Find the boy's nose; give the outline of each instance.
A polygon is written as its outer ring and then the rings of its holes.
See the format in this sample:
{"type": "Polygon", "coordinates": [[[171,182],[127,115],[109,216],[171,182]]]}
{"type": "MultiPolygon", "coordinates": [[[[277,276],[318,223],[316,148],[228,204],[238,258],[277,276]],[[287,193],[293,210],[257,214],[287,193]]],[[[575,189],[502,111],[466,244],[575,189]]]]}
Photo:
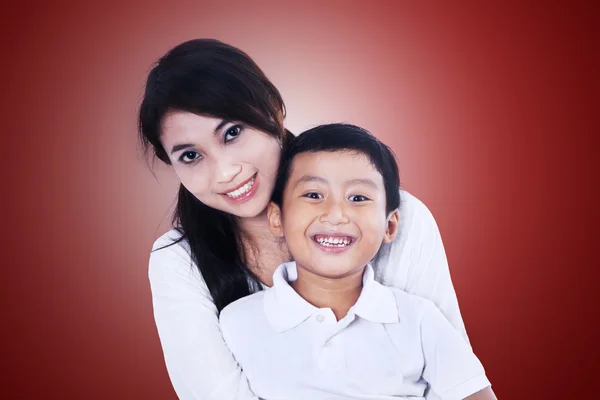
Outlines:
{"type": "Polygon", "coordinates": [[[331,202],[331,204],[325,207],[319,219],[320,222],[324,223],[328,223],[334,225],[345,224],[349,222],[349,219],[346,213],[343,205],[338,202],[331,202]]]}

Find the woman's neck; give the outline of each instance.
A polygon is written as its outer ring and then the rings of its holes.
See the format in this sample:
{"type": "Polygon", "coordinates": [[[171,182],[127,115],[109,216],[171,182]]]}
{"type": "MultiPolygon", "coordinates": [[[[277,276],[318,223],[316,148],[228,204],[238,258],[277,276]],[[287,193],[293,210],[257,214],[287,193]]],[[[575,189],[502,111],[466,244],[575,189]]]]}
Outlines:
{"type": "Polygon", "coordinates": [[[254,217],[242,218],[238,218],[239,226],[240,226],[243,237],[249,240],[254,240],[269,236],[273,237],[274,235],[270,232],[266,210],[260,214],[254,217]]]}
{"type": "Polygon", "coordinates": [[[276,268],[282,263],[290,261],[291,257],[284,241],[274,235],[269,228],[266,210],[254,218],[239,218],[239,225],[241,229],[242,240],[248,268],[253,272],[262,283],[268,286],[272,286],[273,282],[272,276],[276,268]]]}
{"type": "Polygon", "coordinates": [[[332,309],[338,321],[346,316],[350,308],[355,304],[359,297],[362,290],[362,281],[364,268],[358,270],[346,276],[339,278],[327,278],[317,275],[302,267],[297,264],[297,269],[298,279],[290,283],[298,294],[315,307],[332,309]]]}

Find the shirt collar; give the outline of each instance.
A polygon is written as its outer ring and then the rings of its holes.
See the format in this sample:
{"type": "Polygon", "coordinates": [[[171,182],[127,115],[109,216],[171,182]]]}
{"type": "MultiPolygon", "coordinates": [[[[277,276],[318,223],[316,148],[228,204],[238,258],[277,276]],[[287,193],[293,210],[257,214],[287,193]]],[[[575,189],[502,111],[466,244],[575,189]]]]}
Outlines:
{"type": "MultiPolygon", "coordinates": [[[[266,315],[269,322],[276,331],[281,332],[295,327],[320,310],[306,301],[299,295],[295,291],[288,283],[297,280],[297,271],[295,262],[288,262],[280,265],[273,274],[273,287],[265,291],[264,306],[266,315]]],[[[367,320],[378,323],[394,323],[399,322],[398,310],[395,297],[391,290],[375,281],[373,268],[367,264],[363,277],[363,289],[355,305],[350,308],[349,313],[353,313],[367,320]]]]}
{"type": "Polygon", "coordinates": [[[298,325],[320,309],[310,304],[299,295],[295,291],[289,284],[297,279],[297,271],[295,262],[287,262],[280,265],[275,271],[273,277],[273,286],[265,292],[264,299],[264,306],[266,315],[269,322],[276,331],[281,332],[292,328],[298,325]]]}
{"type": "Polygon", "coordinates": [[[353,313],[364,319],[377,323],[395,323],[399,322],[398,308],[395,296],[390,288],[382,285],[374,280],[374,271],[370,264],[366,266],[363,276],[363,288],[359,297],[354,306],[350,308],[349,313],[353,313]]]}

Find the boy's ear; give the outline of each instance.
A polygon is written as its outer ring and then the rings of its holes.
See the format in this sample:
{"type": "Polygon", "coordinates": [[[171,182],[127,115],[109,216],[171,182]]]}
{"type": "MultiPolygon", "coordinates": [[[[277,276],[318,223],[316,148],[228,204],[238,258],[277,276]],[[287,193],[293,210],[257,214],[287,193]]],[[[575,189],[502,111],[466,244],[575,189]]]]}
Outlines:
{"type": "Polygon", "coordinates": [[[397,235],[400,218],[400,215],[398,209],[393,210],[388,216],[386,224],[386,229],[385,234],[383,239],[383,243],[389,243],[393,241],[397,235]]]}
{"type": "Polygon", "coordinates": [[[267,213],[270,231],[277,237],[283,237],[283,230],[281,220],[281,212],[280,207],[273,202],[270,202],[267,208],[267,213]]]}

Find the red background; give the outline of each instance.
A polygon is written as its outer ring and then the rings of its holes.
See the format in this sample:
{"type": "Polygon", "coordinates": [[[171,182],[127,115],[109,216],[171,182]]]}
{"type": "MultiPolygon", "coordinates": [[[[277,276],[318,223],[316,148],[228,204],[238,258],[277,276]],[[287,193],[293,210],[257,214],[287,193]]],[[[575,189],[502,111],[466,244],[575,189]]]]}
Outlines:
{"type": "Polygon", "coordinates": [[[177,184],[171,171],[159,165],[154,178],[138,154],[135,121],[145,78],[153,61],[182,40],[212,36],[242,48],[252,56],[280,90],[288,107],[287,127],[296,132],[322,122],[347,121],[368,128],[397,151],[404,187],[424,201],[436,217],[445,243],[455,286],[470,338],[500,399],[592,398],[597,389],[590,368],[598,363],[598,263],[594,245],[598,245],[597,173],[599,92],[598,35],[593,10],[570,3],[532,6],[465,2],[451,6],[444,2],[316,2],[290,6],[285,0],[268,3],[199,1],[184,5],[117,2],[93,7],[71,4],[40,5],[23,2],[4,6],[1,29],[2,57],[2,218],[2,381],[1,398],[176,399],[166,372],[152,314],[147,271],[148,254],[154,238],[167,229],[177,184]]]}

